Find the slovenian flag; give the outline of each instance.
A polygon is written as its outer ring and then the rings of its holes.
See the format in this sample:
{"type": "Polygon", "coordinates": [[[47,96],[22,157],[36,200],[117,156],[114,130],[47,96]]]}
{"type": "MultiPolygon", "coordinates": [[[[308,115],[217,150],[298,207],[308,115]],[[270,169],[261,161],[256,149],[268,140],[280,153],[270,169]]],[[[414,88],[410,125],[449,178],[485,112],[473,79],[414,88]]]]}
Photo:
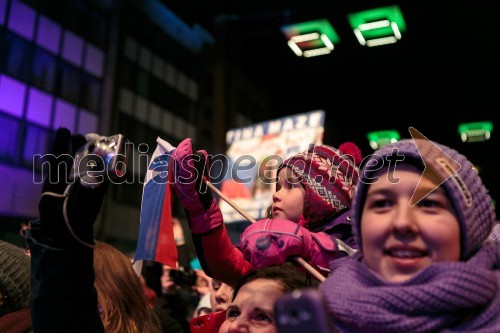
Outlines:
{"type": "Polygon", "coordinates": [[[134,269],[138,275],[141,273],[143,260],[151,260],[159,262],[172,268],[177,269],[177,264],[178,254],[173,232],[172,210],[173,186],[173,162],[172,153],[175,148],[167,142],[158,137],[157,144],[147,171],[144,183],[141,208],[139,236],[134,261],[134,269]]]}

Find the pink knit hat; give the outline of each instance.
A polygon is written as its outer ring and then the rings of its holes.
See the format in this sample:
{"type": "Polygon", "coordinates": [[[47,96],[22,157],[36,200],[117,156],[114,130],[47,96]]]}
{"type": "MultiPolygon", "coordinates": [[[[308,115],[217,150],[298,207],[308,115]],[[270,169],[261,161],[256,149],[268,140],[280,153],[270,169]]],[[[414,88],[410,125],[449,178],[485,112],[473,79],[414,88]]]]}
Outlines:
{"type": "Polygon", "coordinates": [[[327,222],[336,214],[347,208],[350,208],[359,176],[359,171],[358,166],[362,158],[359,148],[354,144],[350,142],[346,142],[337,149],[333,147],[325,145],[313,145],[307,150],[291,157],[284,162],[280,169],[285,166],[291,169],[298,178],[305,189],[306,194],[304,206],[303,217],[298,223],[309,229],[313,230],[327,222]]]}

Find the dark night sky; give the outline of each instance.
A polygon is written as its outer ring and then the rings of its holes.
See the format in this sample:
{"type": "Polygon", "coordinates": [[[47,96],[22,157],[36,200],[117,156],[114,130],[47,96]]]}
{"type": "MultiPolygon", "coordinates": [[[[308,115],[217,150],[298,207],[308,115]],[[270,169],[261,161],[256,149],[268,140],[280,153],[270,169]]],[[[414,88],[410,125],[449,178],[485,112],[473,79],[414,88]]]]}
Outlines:
{"type": "Polygon", "coordinates": [[[321,109],[326,111],[325,143],[337,146],[345,141],[353,141],[359,145],[364,155],[372,153],[365,136],[367,132],[376,130],[397,129],[403,137],[409,137],[408,127],[413,126],[429,138],[455,148],[469,157],[480,169],[483,178],[498,203],[500,183],[495,173],[500,169],[498,154],[500,66],[499,50],[500,32],[498,25],[500,14],[500,2],[491,0],[465,1],[363,1],[359,0],[249,1],[164,0],[167,6],[189,23],[198,22],[224,41],[224,52],[232,61],[240,65],[254,84],[266,92],[275,117],[321,109]],[[359,45],[347,20],[348,13],[391,5],[399,5],[408,29],[397,44],[370,48],[359,45]],[[286,44],[286,39],[279,29],[283,25],[321,18],[328,19],[340,37],[340,42],[331,54],[314,58],[297,58],[286,44]],[[462,122],[483,121],[493,121],[495,127],[490,141],[479,143],[461,143],[456,126],[462,122]]]}

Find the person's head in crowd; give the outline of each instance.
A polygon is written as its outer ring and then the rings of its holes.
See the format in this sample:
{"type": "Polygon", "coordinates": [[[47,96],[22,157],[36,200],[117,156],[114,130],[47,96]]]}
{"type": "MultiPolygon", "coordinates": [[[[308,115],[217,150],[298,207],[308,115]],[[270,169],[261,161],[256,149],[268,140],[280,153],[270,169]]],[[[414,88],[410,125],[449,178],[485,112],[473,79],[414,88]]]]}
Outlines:
{"type": "Polygon", "coordinates": [[[184,292],[190,292],[197,293],[196,288],[197,275],[195,273],[192,269],[183,267],[182,266],[177,269],[173,269],[166,265],[163,265],[163,272],[161,278],[161,290],[164,295],[177,293],[181,290],[184,292]]]}
{"type": "Polygon", "coordinates": [[[361,177],[354,200],[353,211],[354,232],[361,250],[354,256],[334,261],[330,265],[331,273],[320,289],[326,297],[328,308],[340,326],[355,331],[394,332],[398,331],[433,332],[453,327],[461,331],[472,331],[479,327],[488,327],[488,331],[500,331],[500,276],[497,270],[500,266],[500,242],[492,241],[489,236],[495,221],[495,215],[492,201],[475,168],[467,158],[450,148],[420,137],[414,140],[404,140],[385,146],[374,153],[361,170],[361,177]],[[363,317],[354,315],[352,308],[357,308],[363,317]]]}
{"type": "Polygon", "coordinates": [[[210,300],[212,311],[214,312],[226,310],[228,305],[232,298],[234,289],[229,285],[218,280],[211,278],[210,295],[210,300]]]}
{"type": "Polygon", "coordinates": [[[193,287],[200,297],[200,298],[196,307],[193,314],[193,317],[196,317],[207,314],[212,312],[211,299],[210,301],[211,289],[211,282],[212,278],[207,275],[199,265],[199,261],[197,259],[192,261],[191,267],[192,267],[196,277],[196,281],[193,287]]]}
{"type": "Polygon", "coordinates": [[[177,270],[164,265],[163,268],[163,274],[161,278],[162,292],[162,299],[160,303],[160,307],[169,311],[172,316],[183,325],[187,327],[189,326],[188,320],[195,314],[195,310],[200,300],[200,296],[196,290],[195,286],[196,280],[196,275],[190,267],[184,267],[180,266],[177,270]]]}
{"type": "MultiPolygon", "coordinates": [[[[162,293],[161,290],[161,277],[163,273],[163,264],[156,262],[152,260],[144,260],[141,272],[142,277],[143,276],[146,286],[152,289],[155,293],[157,297],[160,297],[162,293]]],[[[133,262],[134,256],[129,256],[133,262]]]]}
{"type": "Polygon", "coordinates": [[[389,147],[385,147],[375,154],[385,158],[385,165],[378,170],[372,171],[367,167],[360,182],[353,215],[357,236],[364,254],[364,263],[387,280],[396,282],[407,280],[426,267],[437,262],[466,260],[478,250],[491,232],[495,218],[491,199],[472,164],[462,155],[447,147],[435,145],[429,141],[421,139],[417,141],[420,147],[416,146],[413,140],[403,140],[389,147]],[[388,161],[396,161],[405,158],[394,165],[389,165],[388,161]],[[424,160],[425,164],[421,161],[420,154],[424,160]]]}
{"type": "Polygon", "coordinates": [[[152,308],[154,307],[158,298],[158,297],[154,290],[148,286],[145,278],[142,274],[139,276],[143,290],[143,292],[146,298],[148,305],[152,308]]]}
{"type": "Polygon", "coordinates": [[[361,153],[358,147],[352,143],[346,142],[337,149],[326,145],[313,145],[307,150],[288,158],[278,169],[278,176],[276,180],[276,191],[273,195],[273,202],[268,211],[268,217],[272,218],[289,220],[300,224],[308,229],[313,230],[321,226],[350,208],[359,175],[358,165],[361,161],[361,153]]]}
{"type": "Polygon", "coordinates": [[[219,330],[220,333],[233,332],[246,332],[253,333],[257,332],[266,333],[273,333],[277,332],[276,321],[274,314],[274,303],[285,293],[301,288],[308,287],[304,275],[297,270],[291,263],[287,263],[277,266],[270,266],[263,268],[257,269],[247,274],[235,288],[232,301],[227,308],[226,319],[221,326],[219,330]]]}
{"type": "Polygon", "coordinates": [[[159,324],[157,319],[147,302],[140,279],[133,269],[132,263],[127,256],[111,245],[97,241],[94,254],[95,285],[98,295],[99,312],[106,332],[159,332],[159,324]]]}
{"type": "Polygon", "coordinates": [[[31,272],[30,265],[30,258],[23,249],[5,241],[0,241],[0,317],[13,312],[29,307],[30,285],[30,276],[31,272]]]}

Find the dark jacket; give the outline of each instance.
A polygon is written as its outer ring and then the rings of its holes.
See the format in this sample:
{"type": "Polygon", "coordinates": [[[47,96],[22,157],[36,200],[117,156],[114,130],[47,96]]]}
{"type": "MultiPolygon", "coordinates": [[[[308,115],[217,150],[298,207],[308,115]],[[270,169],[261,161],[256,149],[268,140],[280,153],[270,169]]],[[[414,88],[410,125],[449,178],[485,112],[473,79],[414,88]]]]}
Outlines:
{"type": "Polygon", "coordinates": [[[97,291],[94,286],[93,249],[81,246],[73,248],[60,250],[44,245],[36,240],[44,239],[37,234],[41,232],[36,222],[32,222],[31,231],[27,231],[27,241],[31,255],[31,270],[32,274],[30,304],[34,332],[39,333],[77,332],[88,333],[98,333],[105,332],[98,311],[97,291]]]}

